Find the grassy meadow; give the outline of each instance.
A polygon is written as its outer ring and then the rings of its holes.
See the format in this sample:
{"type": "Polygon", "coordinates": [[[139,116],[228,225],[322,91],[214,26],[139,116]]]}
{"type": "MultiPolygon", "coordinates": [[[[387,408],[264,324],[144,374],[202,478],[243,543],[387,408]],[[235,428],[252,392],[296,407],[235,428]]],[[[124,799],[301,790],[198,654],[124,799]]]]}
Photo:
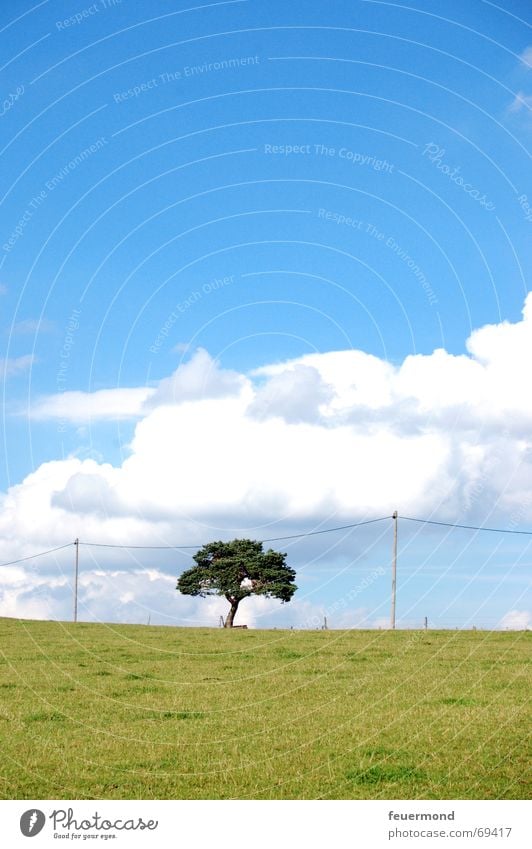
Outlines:
{"type": "Polygon", "coordinates": [[[63,623],[0,619],[0,794],[3,799],[206,799],[377,799],[528,798],[532,790],[527,736],[530,730],[530,632],[395,631],[254,631],[63,623]]]}

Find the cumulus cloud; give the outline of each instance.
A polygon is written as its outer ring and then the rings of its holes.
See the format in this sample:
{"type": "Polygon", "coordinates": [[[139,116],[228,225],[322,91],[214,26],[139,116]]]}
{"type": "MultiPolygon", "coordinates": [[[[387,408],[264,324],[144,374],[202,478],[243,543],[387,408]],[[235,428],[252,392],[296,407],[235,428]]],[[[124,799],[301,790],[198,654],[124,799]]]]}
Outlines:
{"type": "MultiPolygon", "coordinates": [[[[87,419],[138,418],[133,437],[121,466],[75,456],[46,463],[1,497],[0,531],[5,561],[79,537],[100,542],[163,545],[248,534],[260,538],[301,531],[327,524],[388,515],[399,505],[404,515],[436,516],[450,521],[472,518],[516,526],[532,521],[532,396],[526,390],[532,353],[532,294],[527,297],[521,320],[484,326],[471,333],[464,355],[453,355],[440,348],[429,355],[410,355],[397,366],[361,351],[348,350],[307,355],[246,373],[230,371],[200,349],[157,386],[63,394],[41,399],[32,412],[35,419],[69,416],[75,427],[87,419]]],[[[141,564],[122,552],[106,554],[106,568],[133,570],[141,564]]],[[[128,610],[137,597],[126,581],[119,597],[128,610]]],[[[106,609],[95,577],[91,590],[96,608],[106,609]]],[[[136,578],[147,586],[145,574],[136,578]]]]}
{"type": "Polygon", "coordinates": [[[210,357],[207,351],[199,348],[189,361],[180,365],[171,377],[160,381],[156,390],[147,400],[146,407],[152,408],[166,404],[179,403],[189,400],[196,400],[210,398],[223,398],[236,394],[244,387],[246,382],[244,377],[236,372],[221,368],[218,362],[210,357]]]}
{"type": "Polygon", "coordinates": [[[157,386],[105,389],[92,392],[70,391],[61,392],[38,399],[29,413],[33,420],[60,420],[64,422],[81,423],[108,420],[122,420],[139,418],[151,410],[164,405],[180,403],[187,400],[203,400],[207,398],[223,398],[237,393],[246,386],[245,376],[223,368],[202,349],[198,349],[189,361],[180,365],[171,376],[158,382],[157,386]]]}
{"type": "Polygon", "coordinates": [[[333,399],[334,389],[325,382],[317,369],[309,365],[299,364],[287,368],[278,374],[274,373],[265,385],[258,389],[248,411],[251,415],[261,419],[275,416],[279,416],[289,423],[308,422],[315,422],[319,419],[325,404],[333,399]]]}
{"type": "Polygon", "coordinates": [[[98,468],[96,463],[90,461],[84,464],[84,471],[76,472],[69,477],[65,487],[52,494],[51,505],[56,506],[73,513],[80,515],[93,513],[97,515],[106,516],[117,512],[116,498],[109,477],[116,476],[115,469],[102,463],[98,468]],[[94,466],[94,471],[89,470],[94,466]]]}
{"type": "Polygon", "coordinates": [[[502,619],[500,625],[501,629],[516,630],[528,630],[532,629],[532,612],[524,610],[510,610],[502,619]]]}
{"type": "MultiPolygon", "coordinates": [[[[60,464],[61,471],[70,468],[64,483],[55,486],[49,509],[103,518],[124,517],[151,522],[177,519],[243,527],[281,517],[311,521],[323,514],[348,517],[389,513],[398,502],[407,510],[458,515],[472,506],[480,480],[485,496],[497,501],[502,511],[524,497],[532,460],[532,395],[523,391],[532,354],[532,297],[528,295],[520,322],[488,325],[473,332],[467,342],[467,354],[456,356],[440,348],[429,355],[412,355],[396,366],[360,351],[342,351],[308,355],[287,362],[266,366],[248,375],[226,370],[202,349],[155,388],[103,390],[93,393],[68,393],[38,402],[37,417],[66,414],[66,395],[80,394],[73,416],[122,417],[134,413],[139,418],[128,455],[120,467],[73,458],[60,464]]],[[[16,493],[31,489],[32,476],[16,493]]],[[[530,504],[525,515],[532,516],[530,504]]]]}
{"type": "MultiPolygon", "coordinates": [[[[60,614],[63,610],[69,585],[68,578],[60,573],[47,572],[42,574],[28,566],[0,566],[0,616],[41,619],[51,619],[60,618],[60,614]]],[[[69,593],[69,602],[71,597],[69,593]]]]}

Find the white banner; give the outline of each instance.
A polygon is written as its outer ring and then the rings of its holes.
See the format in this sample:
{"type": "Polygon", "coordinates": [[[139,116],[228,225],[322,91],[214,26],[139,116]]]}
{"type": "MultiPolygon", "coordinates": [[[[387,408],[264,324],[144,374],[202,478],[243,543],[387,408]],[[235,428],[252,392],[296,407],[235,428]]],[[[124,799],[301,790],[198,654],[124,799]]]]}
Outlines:
{"type": "Polygon", "coordinates": [[[531,804],[523,801],[197,801],[48,801],[1,801],[2,845],[8,847],[30,847],[42,849],[64,845],[130,847],[183,847],[196,849],[264,849],[376,849],[411,846],[421,849],[428,847],[500,847],[504,849],[524,849],[530,847],[531,804]]]}

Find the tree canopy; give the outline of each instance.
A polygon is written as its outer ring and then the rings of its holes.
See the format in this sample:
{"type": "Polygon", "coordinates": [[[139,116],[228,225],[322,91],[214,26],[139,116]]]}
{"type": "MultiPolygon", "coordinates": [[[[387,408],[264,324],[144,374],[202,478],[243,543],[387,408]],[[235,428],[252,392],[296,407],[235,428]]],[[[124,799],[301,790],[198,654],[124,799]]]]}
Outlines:
{"type": "Polygon", "coordinates": [[[183,594],[204,597],[211,595],[224,596],[230,604],[230,609],[225,621],[225,627],[232,627],[237,610],[241,601],[251,595],[261,595],[279,599],[283,602],[289,602],[297,588],[294,582],[296,572],[286,564],[286,554],[270,550],[264,551],[262,542],[245,539],[236,539],[229,542],[215,541],[203,546],[194,556],[195,565],[182,573],[178,580],[176,589],[183,594]]]}

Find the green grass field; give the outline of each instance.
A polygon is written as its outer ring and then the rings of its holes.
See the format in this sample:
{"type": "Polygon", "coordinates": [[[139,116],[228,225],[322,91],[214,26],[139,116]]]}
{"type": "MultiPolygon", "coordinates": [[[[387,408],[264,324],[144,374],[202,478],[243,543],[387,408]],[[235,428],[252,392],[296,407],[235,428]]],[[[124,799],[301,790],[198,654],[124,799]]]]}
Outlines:
{"type": "Polygon", "coordinates": [[[529,798],[532,787],[527,739],[530,729],[530,632],[251,631],[57,623],[0,619],[0,713],[2,798],[283,799],[374,799],[529,798]]]}

